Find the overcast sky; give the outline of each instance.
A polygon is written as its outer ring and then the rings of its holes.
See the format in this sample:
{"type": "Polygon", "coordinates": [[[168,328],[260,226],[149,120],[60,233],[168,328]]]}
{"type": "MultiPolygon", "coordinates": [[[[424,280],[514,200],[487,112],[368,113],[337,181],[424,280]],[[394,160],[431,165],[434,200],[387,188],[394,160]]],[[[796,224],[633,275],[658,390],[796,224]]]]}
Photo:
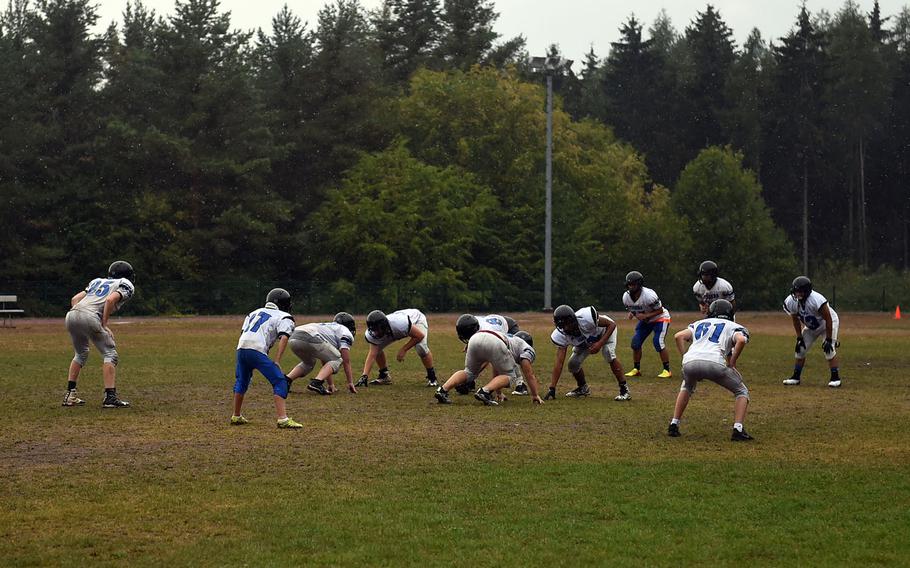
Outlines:
{"type": "MultiPolygon", "coordinates": [[[[567,57],[579,61],[592,45],[599,58],[606,56],[610,43],[618,38],[618,29],[632,12],[649,27],[662,8],[666,10],[678,32],[684,30],[699,11],[709,2],[700,0],[642,0],[628,1],[606,0],[495,0],[494,4],[500,16],[495,28],[505,39],[522,34],[526,39],[529,52],[533,55],[544,53],[548,45],[557,43],[567,57]]],[[[758,27],[765,39],[776,39],[786,34],[795,22],[801,0],[714,0],[712,3],[733,31],[737,45],[741,45],[753,27],[758,27]]],[[[326,0],[221,0],[222,10],[231,12],[233,25],[237,28],[270,30],[270,20],[286,3],[300,19],[310,22],[310,29],[315,27],[318,10],[326,4],[326,0]]],[[[119,21],[127,0],[99,0],[97,4],[100,17],[99,29],[103,30],[112,21],[119,21]]],[[[835,14],[845,0],[806,0],[809,9],[813,14],[823,9],[835,14]]],[[[175,2],[171,0],[144,0],[145,5],[162,15],[171,15],[175,2]]],[[[896,15],[909,0],[879,0],[883,15],[896,15]]],[[[381,5],[381,0],[360,0],[366,8],[373,9],[381,5]]],[[[856,0],[866,13],[872,9],[873,0],[856,0]]]]}

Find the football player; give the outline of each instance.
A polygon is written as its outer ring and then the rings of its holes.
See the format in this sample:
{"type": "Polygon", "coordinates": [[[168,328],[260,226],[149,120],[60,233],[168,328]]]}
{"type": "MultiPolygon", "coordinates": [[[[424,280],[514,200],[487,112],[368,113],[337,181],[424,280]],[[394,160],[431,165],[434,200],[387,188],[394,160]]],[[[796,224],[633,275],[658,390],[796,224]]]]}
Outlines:
{"type": "MultiPolygon", "coordinates": [[[[440,404],[449,404],[448,393],[452,387],[465,394],[474,388],[477,376],[488,365],[492,367],[494,378],[484,387],[478,388],[474,394],[476,399],[489,406],[499,405],[494,396],[495,392],[517,381],[516,359],[512,351],[513,346],[506,334],[499,330],[483,329],[477,317],[469,314],[462,314],[456,322],[456,331],[459,339],[466,344],[465,369],[455,373],[440,387],[436,390],[435,397],[440,404]]],[[[526,352],[523,357],[520,353],[518,358],[526,363],[525,368],[528,375],[532,403],[542,403],[537,388],[537,382],[530,365],[529,356],[526,352]]],[[[519,350],[523,349],[518,342],[526,344],[521,338],[513,338],[519,350]]]]}
{"type": "Polygon", "coordinates": [[[349,391],[356,394],[356,388],[353,381],[352,367],[350,359],[350,350],[353,344],[356,327],[354,317],[346,312],[339,312],[330,323],[310,323],[296,327],[287,342],[291,350],[302,361],[287,376],[289,383],[298,378],[305,376],[314,369],[317,359],[323,363],[322,367],[306,388],[321,395],[330,395],[337,391],[332,377],[343,367],[349,391]]]}
{"type": "Polygon", "coordinates": [[[693,286],[693,292],[698,302],[702,314],[706,314],[710,305],[714,300],[721,299],[729,301],[735,310],[736,306],[735,295],[732,286],[729,281],[719,277],[719,272],[717,264],[709,259],[700,264],[698,272],[698,279],[693,286]]]}
{"type": "Polygon", "coordinates": [[[427,386],[437,386],[437,380],[433,363],[433,357],[428,345],[428,324],[425,315],[417,309],[402,309],[387,315],[379,310],[372,311],[367,315],[365,338],[369,346],[369,352],[364,363],[362,375],[358,381],[357,386],[392,384],[384,348],[397,340],[408,338],[407,342],[399,349],[396,358],[398,362],[403,361],[408,351],[413,348],[421,359],[426,371],[427,386]],[[368,376],[375,361],[379,367],[379,377],[369,382],[368,376]]]}
{"type": "MultiPolygon", "coordinates": [[[[513,335],[507,335],[510,351],[516,365],[514,377],[510,377],[510,385],[517,391],[519,386],[524,386],[524,392],[518,393],[513,390],[513,394],[528,395],[527,380],[533,382],[532,393],[539,398],[537,386],[537,379],[532,366],[536,358],[536,352],[533,347],[533,337],[526,331],[519,330],[513,335]]],[[[460,394],[468,394],[475,390],[476,384],[476,375],[482,372],[487,365],[483,364],[472,380],[468,380],[468,373],[464,370],[454,373],[445,384],[437,389],[435,396],[440,404],[449,404],[448,392],[453,388],[460,394]]],[[[462,326],[473,328],[472,320],[462,320],[462,326]]],[[[501,402],[505,398],[497,395],[496,402],[501,402]]],[[[478,323],[478,332],[481,327],[478,323]]]]}
{"type": "Polygon", "coordinates": [[[806,354],[816,340],[823,336],[822,349],[829,365],[830,373],[829,387],[836,388],[841,387],[842,381],[839,375],[839,360],[836,349],[838,345],[839,318],[834,309],[830,307],[826,298],[821,294],[813,289],[811,280],[803,275],[792,280],[791,294],[784,299],[784,311],[791,317],[796,336],[795,354],[796,360],[792,376],[784,380],[783,384],[793,386],[800,384],[802,371],[805,364],[806,354]]]}
{"type": "Polygon", "coordinates": [[[676,345],[681,355],[683,381],[676,400],[674,414],[668,429],[668,436],[680,437],[679,423],[698,382],[705,379],[714,382],[734,393],[734,420],[731,441],[749,441],[753,439],[745,430],[743,424],[749,402],[749,393],[736,364],[749,338],[747,329],[733,321],[733,307],[731,302],[721,299],[711,303],[706,318],[690,324],[688,328],[675,334],[676,345]],[[686,343],[692,344],[686,351],[686,343]]]}
{"type": "Polygon", "coordinates": [[[653,344],[662,362],[663,371],[657,375],[660,379],[672,377],[669,361],[669,355],[665,342],[671,319],[669,312],[662,304],[656,292],[644,286],[644,278],[640,272],[633,271],[626,274],[626,291],[623,296],[623,303],[629,313],[629,320],[634,318],[638,320],[631,344],[634,368],[624,376],[628,377],[636,377],[641,375],[642,346],[647,337],[653,333],[653,344]]]}
{"type": "Polygon", "coordinates": [[[136,276],[132,267],[127,261],[117,260],[109,266],[107,278],[94,278],[84,290],[73,296],[71,300],[71,310],[66,314],[65,325],[71,337],[75,353],[69,367],[67,387],[62,406],[69,407],[84,405],[85,401],[78,397],[76,388],[80,373],[88,358],[89,344],[93,343],[103,358],[102,372],[105,394],[101,408],[125,408],[130,406],[129,402],[119,399],[116,390],[116,369],[119,359],[113,335],[109,327],[109,317],[117,311],[133,296],[135,289],[132,282],[136,276]]]}
{"type": "Polygon", "coordinates": [[[568,363],[568,368],[577,382],[577,387],[565,394],[569,397],[581,397],[588,396],[590,392],[582,365],[588,356],[600,352],[609,365],[619,385],[619,393],[613,400],[624,401],[632,399],[630,393],[621,363],[616,356],[617,326],[614,320],[597,312],[593,305],[574,311],[569,305],[560,305],[554,312],[553,318],[556,329],[551,333],[551,341],[558,347],[549,389],[545,399],[555,399],[557,385],[563,369],[568,348],[572,345],[572,353],[568,363]]]}
{"type": "Polygon", "coordinates": [[[298,429],[304,426],[287,416],[286,403],[289,387],[288,379],[281,370],[279,364],[295,326],[294,318],[290,315],[291,303],[290,293],[281,288],[275,288],[268,293],[264,307],[253,311],[245,318],[236,352],[236,379],[234,389],[233,414],[230,421],[230,425],[243,425],[250,422],[241,413],[243,401],[252,377],[253,370],[257,370],[272,384],[278,428],[298,429]],[[274,361],[268,357],[268,353],[277,340],[278,346],[274,361]]]}

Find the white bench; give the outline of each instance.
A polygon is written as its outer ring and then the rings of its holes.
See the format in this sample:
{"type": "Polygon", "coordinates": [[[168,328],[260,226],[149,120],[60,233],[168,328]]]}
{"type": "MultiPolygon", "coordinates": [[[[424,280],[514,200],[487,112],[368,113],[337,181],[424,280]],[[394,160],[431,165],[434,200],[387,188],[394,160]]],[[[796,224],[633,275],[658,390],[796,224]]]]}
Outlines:
{"type": "Polygon", "coordinates": [[[0,324],[0,327],[9,327],[13,328],[15,327],[12,323],[12,316],[15,314],[23,314],[25,310],[15,308],[15,304],[17,303],[17,296],[13,295],[0,295],[0,315],[5,315],[0,324]]]}

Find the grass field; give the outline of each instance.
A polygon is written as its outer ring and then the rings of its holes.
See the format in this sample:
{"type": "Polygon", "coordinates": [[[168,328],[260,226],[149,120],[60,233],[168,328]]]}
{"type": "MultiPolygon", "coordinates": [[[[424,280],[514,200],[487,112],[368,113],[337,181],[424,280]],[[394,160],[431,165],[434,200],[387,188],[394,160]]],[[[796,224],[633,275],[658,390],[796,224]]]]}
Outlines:
{"type": "MultiPolygon", "coordinates": [[[[307,425],[303,431],[276,430],[269,384],[257,374],[245,405],[248,427],[228,427],[236,337],[243,318],[119,319],[113,328],[121,355],[118,391],[134,408],[101,411],[100,362],[94,350],[79,385],[86,407],[60,408],[71,349],[61,320],[23,320],[15,330],[0,329],[0,391],[4,400],[0,449],[0,564],[8,566],[66,564],[235,566],[352,565],[418,566],[789,565],[910,565],[910,322],[876,314],[841,314],[843,389],[828,389],[826,364],[817,345],[799,388],[779,384],[792,368],[792,328],[786,315],[743,313],[737,316],[753,333],[740,365],[753,398],[746,427],[758,440],[750,445],[729,442],[733,404],[729,394],[713,384],[701,384],[686,414],[679,440],[665,435],[679,381],[656,379],[659,363],[654,351],[645,351],[644,376],[631,382],[633,401],[614,403],[615,382],[601,358],[591,357],[585,365],[594,396],[577,401],[562,396],[574,383],[566,371],[560,384],[560,399],[537,408],[518,396],[495,409],[453,394],[455,405],[436,405],[415,354],[392,368],[394,385],[318,398],[296,384],[287,404],[291,415],[307,425]]],[[[430,317],[430,344],[442,379],[463,365],[452,314],[430,317]]],[[[542,383],[548,382],[554,354],[546,314],[513,314],[535,337],[539,355],[535,369],[542,383]]],[[[619,358],[629,368],[631,323],[621,322],[619,358]]],[[[366,352],[360,333],[353,352],[355,378],[366,352]]],[[[672,332],[690,321],[692,314],[676,314],[672,332]]],[[[679,355],[670,359],[678,376],[679,355]]]]}

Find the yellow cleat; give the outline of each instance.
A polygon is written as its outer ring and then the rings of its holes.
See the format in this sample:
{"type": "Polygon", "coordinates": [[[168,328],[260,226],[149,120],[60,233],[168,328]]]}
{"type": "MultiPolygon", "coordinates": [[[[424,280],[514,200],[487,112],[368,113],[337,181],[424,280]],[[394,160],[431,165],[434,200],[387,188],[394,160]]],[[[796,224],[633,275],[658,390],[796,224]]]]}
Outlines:
{"type": "Polygon", "coordinates": [[[285,419],[277,422],[277,427],[280,429],[298,429],[303,428],[303,425],[293,420],[293,419],[289,417],[285,419]]]}
{"type": "Polygon", "coordinates": [[[668,370],[664,370],[659,374],[656,376],[659,378],[670,378],[672,377],[672,373],[668,370]]]}
{"type": "Polygon", "coordinates": [[[638,369],[633,368],[632,370],[626,373],[625,374],[626,377],[636,377],[641,376],[641,371],[638,369]]]}
{"type": "Polygon", "coordinates": [[[232,416],[230,420],[230,424],[233,425],[244,425],[249,423],[249,420],[244,417],[245,416],[240,415],[238,416],[232,416]]]}

